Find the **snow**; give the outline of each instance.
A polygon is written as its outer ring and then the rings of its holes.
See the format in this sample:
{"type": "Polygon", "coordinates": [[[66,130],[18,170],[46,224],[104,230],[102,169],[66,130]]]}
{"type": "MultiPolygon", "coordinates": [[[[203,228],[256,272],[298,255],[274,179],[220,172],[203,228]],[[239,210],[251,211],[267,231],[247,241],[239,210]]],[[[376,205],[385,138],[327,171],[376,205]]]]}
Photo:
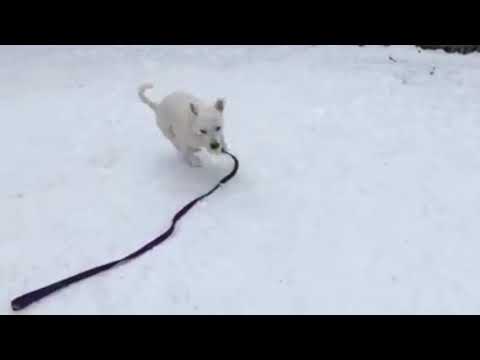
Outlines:
{"type": "Polygon", "coordinates": [[[183,219],[172,239],[131,263],[72,286],[26,309],[22,314],[480,314],[480,290],[478,286],[480,238],[480,55],[449,55],[442,52],[419,52],[411,46],[335,46],[0,46],[0,146],[0,314],[11,314],[10,301],[15,297],[86,269],[125,256],[168,228],[172,215],[190,200],[212,188],[232,167],[230,159],[204,157],[206,167],[193,170],[180,161],[172,146],[162,138],[150,110],[137,99],[136,88],[149,80],[157,85],[149,95],[157,99],[175,90],[187,90],[207,99],[227,97],[226,136],[241,165],[237,177],[183,219]]]}

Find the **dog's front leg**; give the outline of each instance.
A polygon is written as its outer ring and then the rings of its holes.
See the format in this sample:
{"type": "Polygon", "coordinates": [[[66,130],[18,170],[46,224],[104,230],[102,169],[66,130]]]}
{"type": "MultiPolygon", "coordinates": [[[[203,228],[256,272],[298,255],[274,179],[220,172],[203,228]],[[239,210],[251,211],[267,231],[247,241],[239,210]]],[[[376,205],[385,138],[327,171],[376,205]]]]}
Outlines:
{"type": "Polygon", "coordinates": [[[201,167],[202,165],[202,163],[200,159],[196,154],[197,153],[201,150],[198,149],[188,148],[184,151],[184,157],[186,161],[190,166],[195,167],[201,167]]]}

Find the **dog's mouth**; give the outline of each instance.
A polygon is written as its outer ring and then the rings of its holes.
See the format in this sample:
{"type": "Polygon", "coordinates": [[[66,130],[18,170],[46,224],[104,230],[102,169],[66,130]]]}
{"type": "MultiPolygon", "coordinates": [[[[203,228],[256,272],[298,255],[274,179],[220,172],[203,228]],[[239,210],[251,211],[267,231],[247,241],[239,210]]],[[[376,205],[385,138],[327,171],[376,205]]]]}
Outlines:
{"type": "Polygon", "coordinates": [[[209,153],[217,155],[222,153],[223,152],[223,148],[224,147],[220,146],[217,148],[213,149],[210,147],[207,148],[207,150],[209,153]]]}
{"type": "Polygon", "coordinates": [[[214,149],[209,148],[208,151],[213,154],[221,154],[223,152],[223,148],[221,147],[219,148],[214,150],[214,149]]]}

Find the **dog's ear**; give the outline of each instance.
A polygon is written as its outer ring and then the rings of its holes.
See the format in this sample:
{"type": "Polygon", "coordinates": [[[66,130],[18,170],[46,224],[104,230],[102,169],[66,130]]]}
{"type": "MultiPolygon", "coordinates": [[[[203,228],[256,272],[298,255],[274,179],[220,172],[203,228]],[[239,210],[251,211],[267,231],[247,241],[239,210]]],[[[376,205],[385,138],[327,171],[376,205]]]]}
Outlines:
{"type": "Polygon", "coordinates": [[[190,109],[192,113],[196,116],[198,116],[198,109],[196,105],[192,103],[190,103],[190,109]]]}
{"type": "Polygon", "coordinates": [[[224,112],[225,106],[226,100],[223,98],[219,99],[218,98],[214,105],[216,110],[222,113],[224,112]]]}

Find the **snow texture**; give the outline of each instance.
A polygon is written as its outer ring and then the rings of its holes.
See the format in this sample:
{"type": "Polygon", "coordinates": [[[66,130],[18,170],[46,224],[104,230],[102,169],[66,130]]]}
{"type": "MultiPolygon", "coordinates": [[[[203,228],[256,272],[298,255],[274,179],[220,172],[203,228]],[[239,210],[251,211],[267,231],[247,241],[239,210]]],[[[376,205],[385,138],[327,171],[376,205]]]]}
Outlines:
{"type": "Polygon", "coordinates": [[[232,168],[230,159],[203,156],[207,166],[195,170],[184,164],[157,129],[152,112],[137,99],[136,89],[142,82],[154,82],[156,87],[149,95],[158,99],[174,90],[186,90],[211,101],[218,97],[227,97],[226,136],[242,165],[236,178],[184,218],[172,238],[140,259],[57,293],[20,313],[26,314],[480,314],[480,220],[480,53],[467,56],[421,51],[407,45],[358,47],[340,46],[0,46],[0,163],[0,314],[11,314],[10,301],[16,296],[132,252],[164,231],[178,208],[210,188],[232,168]]]}

